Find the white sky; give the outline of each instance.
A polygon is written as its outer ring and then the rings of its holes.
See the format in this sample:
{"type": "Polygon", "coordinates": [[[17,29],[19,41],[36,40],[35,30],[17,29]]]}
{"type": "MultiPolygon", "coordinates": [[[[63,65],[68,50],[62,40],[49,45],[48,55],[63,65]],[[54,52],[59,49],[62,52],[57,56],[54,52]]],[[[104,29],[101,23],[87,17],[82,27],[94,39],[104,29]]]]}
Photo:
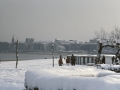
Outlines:
{"type": "Polygon", "coordinates": [[[37,41],[44,40],[50,40],[54,41],[55,39],[74,40],[81,41],[85,41],[91,39],[95,36],[94,32],[99,30],[102,28],[109,32],[114,29],[115,26],[119,27],[120,19],[120,0],[0,0],[0,41],[6,41],[11,42],[12,37],[14,34],[15,39],[19,38],[19,41],[25,41],[26,38],[34,38],[36,42],[37,41]]]}

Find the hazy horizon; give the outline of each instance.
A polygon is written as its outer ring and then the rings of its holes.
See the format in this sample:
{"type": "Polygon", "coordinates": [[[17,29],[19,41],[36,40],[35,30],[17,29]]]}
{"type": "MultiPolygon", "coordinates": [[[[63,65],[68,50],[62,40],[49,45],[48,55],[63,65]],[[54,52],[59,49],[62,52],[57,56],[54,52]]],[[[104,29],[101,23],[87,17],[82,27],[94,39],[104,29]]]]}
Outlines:
{"type": "Polygon", "coordinates": [[[26,38],[34,38],[36,42],[41,40],[44,41],[49,41],[47,40],[53,41],[56,39],[71,40],[75,40],[83,42],[91,39],[95,37],[95,36],[94,32],[99,30],[102,28],[108,32],[110,32],[113,30],[115,26],[120,27],[119,25],[120,21],[120,9],[119,11],[120,5],[120,0],[0,0],[0,42],[2,41],[11,42],[13,34],[16,41],[17,37],[20,41],[24,42],[26,38]]]}

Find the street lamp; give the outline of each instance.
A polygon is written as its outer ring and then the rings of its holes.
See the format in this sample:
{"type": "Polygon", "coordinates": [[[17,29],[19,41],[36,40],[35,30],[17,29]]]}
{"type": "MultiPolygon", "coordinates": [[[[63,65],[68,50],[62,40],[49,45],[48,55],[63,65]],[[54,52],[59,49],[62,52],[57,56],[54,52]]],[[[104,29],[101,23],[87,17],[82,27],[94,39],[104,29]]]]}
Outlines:
{"type": "Polygon", "coordinates": [[[54,66],[54,44],[52,44],[51,51],[52,51],[53,63],[53,68],[54,66]]]}
{"type": "Polygon", "coordinates": [[[17,39],[16,46],[16,67],[17,69],[18,61],[18,41],[17,39]]]}

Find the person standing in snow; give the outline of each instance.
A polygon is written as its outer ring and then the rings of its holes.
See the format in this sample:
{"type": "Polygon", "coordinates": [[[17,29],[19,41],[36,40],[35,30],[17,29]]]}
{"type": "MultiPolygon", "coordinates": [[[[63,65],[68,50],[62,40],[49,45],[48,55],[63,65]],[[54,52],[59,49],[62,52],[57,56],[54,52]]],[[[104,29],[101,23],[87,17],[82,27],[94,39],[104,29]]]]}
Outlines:
{"type": "Polygon", "coordinates": [[[114,55],[111,60],[112,60],[112,65],[114,62],[114,58],[115,60],[114,55]]]}
{"type": "Polygon", "coordinates": [[[60,54],[60,58],[58,62],[60,67],[61,65],[62,67],[63,61],[62,60],[62,56],[60,54]]]}
{"type": "Polygon", "coordinates": [[[95,65],[97,64],[97,59],[96,57],[94,61],[95,65]]]}
{"type": "Polygon", "coordinates": [[[106,64],[105,63],[105,56],[103,54],[102,63],[106,64]]]}
{"type": "Polygon", "coordinates": [[[75,62],[76,60],[74,55],[72,54],[71,58],[71,62],[72,66],[74,65],[75,67],[75,62]]]}
{"type": "Polygon", "coordinates": [[[70,61],[68,55],[66,61],[67,66],[69,66],[70,61]]]}

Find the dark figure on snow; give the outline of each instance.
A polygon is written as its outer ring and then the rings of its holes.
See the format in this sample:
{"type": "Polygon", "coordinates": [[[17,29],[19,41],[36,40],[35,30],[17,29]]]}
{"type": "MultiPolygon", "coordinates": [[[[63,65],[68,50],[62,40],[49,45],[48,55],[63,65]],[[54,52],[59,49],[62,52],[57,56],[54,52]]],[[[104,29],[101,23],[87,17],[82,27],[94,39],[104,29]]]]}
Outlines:
{"type": "Polygon", "coordinates": [[[114,58],[115,60],[114,55],[111,60],[112,60],[112,65],[114,62],[114,58]]]}
{"type": "Polygon", "coordinates": [[[60,58],[58,62],[60,67],[61,65],[62,67],[63,61],[62,60],[62,56],[60,54],[60,58]]]}
{"type": "Polygon", "coordinates": [[[97,59],[96,57],[94,61],[95,65],[97,64],[97,59]]]}
{"type": "Polygon", "coordinates": [[[105,56],[103,54],[102,63],[106,64],[105,63],[105,56]]]}
{"type": "Polygon", "coordinates": [[[73,66],[74,65],[75,67],[75,62],[76,60],[74,55],[72,53],[71,60],[71,65],[73,66]]]}
{"type": "Polygon", "coordinates": [[[67,55],[66,64],[69,66],[70,61],[68,56],[67,55]]]}

